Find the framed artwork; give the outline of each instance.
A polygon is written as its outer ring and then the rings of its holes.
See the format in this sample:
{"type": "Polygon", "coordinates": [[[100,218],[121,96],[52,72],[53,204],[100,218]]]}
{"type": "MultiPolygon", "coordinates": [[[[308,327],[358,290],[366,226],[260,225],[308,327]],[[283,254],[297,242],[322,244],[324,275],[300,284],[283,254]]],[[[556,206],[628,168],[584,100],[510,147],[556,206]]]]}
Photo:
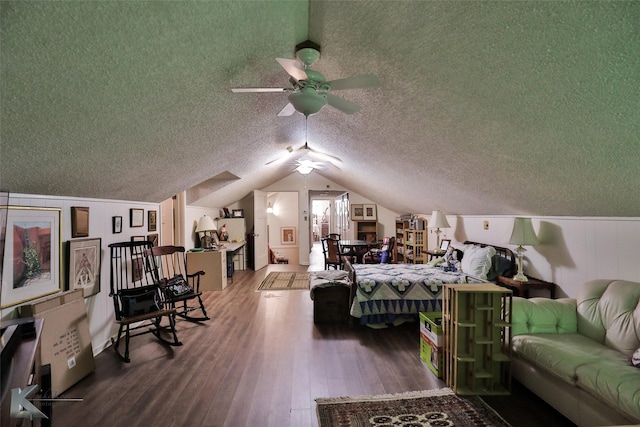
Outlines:
{"type": "Polygon", "coordinates": [[[5,250],[2,265],[2,283],[0,299],[1,303],[0,308],[5,308],[61,291],[61,208],[44,208],[8,206],[6,223],[5,250]]]}
{"type": "Polygon", "coordinates": [[[284,245],[295,245],[296,243],[296,228],[294,227],[281,227],[281,244],[284,245]]]}
{"type": "Polygon", "coordinates": [[[440,248],[438,249],[442,252],[446,252],[448,250],[451,240],[449,239],[443,239],[440,244],[440,248]]]}
{"type": "Polygon", "coordinates": [[[150,234],[149,236],[148,234],[146,240],[150,241],[154,247],[157,246],[158,246],[158,242],[159,236],[158,234],[150,234]]]}
{"type": "Polygon", "coordinates": [[[89,237],[89,207],[71,207],[71,218],[72,238],[83,237],[89,237]]]}
{"type": "Polygon", "coordinates": [[[153,210],[149,210],[151,211],[148,211],[148,231],[156,231],[157,229],[157,211],[153,210]]]}
{"type": "Polygon", "coordinates": [[[364,212],[363,205],[361,204],[352,204],[351,207],[351,220],[355,221],[364,219],[364,212]]]}
{"type": "Polygon", "coordinates": [[[363,219],[366,220],[377,220],[377,212],[376,205],[374,204],[367,204],[363,205],[363,219]]]}
{"type": "Polygon", "coordinates": [[[131,262],[132,272],[132,282],[136,282],[141,280],[144,274],[144,258],[142,257],[135,257],[137,258],[132,258],[131,262]]]}
{"type": "Polygon", "coordinates": [[[130,211],[130,227],[143,227],[144,223],[144,209],[131,208],[130,211]]]}
{"type": "Polygon", "coordinates": [[[235,218],[244,218],[244,209],[233,209],[232,212],[232,217],[235,218]]]}
{"type": "Polygon", "coordinates": [[[69,290],[73,290],[82,289],[84,298],[100,293],[101,246],[101,238],[75,240],[69,241],[69,264],[68,268],[69,282],[69,290]]]}
{"type": "Polygon", "coordinates": [[[148,240],[144,237],[146,236],[132,236],[131,239],[132,242],[144,241],[148,240]]]}
{"type": "Polygon", "coordinates": [[[112,232],[113,234],[117,234],[122,232],[122,216],[113,216],[112,219],[112,232]]]}

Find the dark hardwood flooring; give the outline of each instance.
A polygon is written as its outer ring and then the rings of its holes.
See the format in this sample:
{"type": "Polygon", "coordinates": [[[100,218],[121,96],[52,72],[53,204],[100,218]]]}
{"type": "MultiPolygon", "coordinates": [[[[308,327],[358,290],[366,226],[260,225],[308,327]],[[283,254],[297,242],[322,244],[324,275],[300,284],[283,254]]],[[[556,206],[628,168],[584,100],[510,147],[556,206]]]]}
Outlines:
{"type": "MultiPolygon", "coordinates": [[[[178,334],[184,345],[180,347],[163,346],[150,334],[131,339],[131,364],[122,363],[110,347],[96,357],[96,370],[59,397],[82,398],[82,402],[57,402],[53,404],[53,426],[219,426],[297,427],[318,426],[314,398],[350,395],[371,395],[440,388],[446,386],[419,360],[419,336],[417,323],[381,330],[354,325],[313,325],[313,304],[308,291],[254,291],[268,272],[276,270],[307,271],[307,267],[288,265],[271,265],[261,271],[236,271],[232,283],[223,291],[205,293],[205,303],[212,320],[199,324],[178,320],[178,334]]],[[[515,427],[544,425],[549,427],[573,425],[521,386],[515,384],[512,396],[487,398],[502,416],[515,427]]],[[[323,269],[322,254],[314,247],[309,271],[323,269]]]]}

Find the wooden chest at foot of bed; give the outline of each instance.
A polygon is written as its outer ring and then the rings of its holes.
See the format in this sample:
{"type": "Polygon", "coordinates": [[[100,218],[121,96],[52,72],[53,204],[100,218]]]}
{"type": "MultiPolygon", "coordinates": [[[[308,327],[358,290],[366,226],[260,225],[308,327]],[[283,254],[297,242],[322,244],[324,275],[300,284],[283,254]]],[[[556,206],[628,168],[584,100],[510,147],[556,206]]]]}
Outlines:
{"type": "Polygon", "coordinates": [[[336,286],[317,288],[314,292],[314,323],[347,323],[350,317],[349,312],[350,288],[341,284],[336,286]]]}

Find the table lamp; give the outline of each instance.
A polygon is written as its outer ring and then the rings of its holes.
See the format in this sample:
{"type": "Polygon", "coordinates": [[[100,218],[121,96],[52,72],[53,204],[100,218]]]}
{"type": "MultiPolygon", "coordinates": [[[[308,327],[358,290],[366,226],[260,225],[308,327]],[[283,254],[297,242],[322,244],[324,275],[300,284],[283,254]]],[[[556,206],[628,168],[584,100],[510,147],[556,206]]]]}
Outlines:
{"type": "Polygon", "coordinates": [[[209,248],[212,243],[211,238],[211,234],[217,231],[217,228],[212,218],[204,214],[199,220],[195,231],[200,236],[201,247],[205,248],[209,248]]]}
{"type": "Polygon", "coordinates": [[[514,219],[513,231],[509,243],[518,246],[516,250],[518,258],[518,273],[512,278],[515,280],[524,282],[529,280],[523,273],[523,254],[526,250],[522,245],[535,245],[539,243],[538,239],[533,228],[531,218],[521,218],[519,217],[514,219]]]}
{"type": "Polygon", "coordinates": [[[434,253],[445,252],[440,250],[440,238],[439,234],[441,233],[441,228],[449,228],[451,227],[448,222],[446,216],[439,210],[434,210],[429,221],[428,220],[427,228],[436,228],[435,232],[437,236],[437,246],[434,253]]]}

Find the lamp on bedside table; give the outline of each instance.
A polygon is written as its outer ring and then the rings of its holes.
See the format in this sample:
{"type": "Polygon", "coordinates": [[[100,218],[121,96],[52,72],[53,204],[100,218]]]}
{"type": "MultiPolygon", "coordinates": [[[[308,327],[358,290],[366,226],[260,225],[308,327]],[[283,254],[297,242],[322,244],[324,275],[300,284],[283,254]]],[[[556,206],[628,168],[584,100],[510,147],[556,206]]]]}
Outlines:
{"type": "Polygon", "coordinates": [[[509,243],[518,246],[516,250],[518,258],[518,273],[512,278],[515,280],[525,282],[529,279],[523,274],[523,254],[526,250],[522,245],[535,245],[539,243],[532,224],[531,218],[521,218],[519,217],[514,219],[513,231],[509,243]]]}
{"type": "Polygon", "coordinates": [[[439,236],[441,232],[440,228],[449,228],[451,227],[448,222],[446,216],[439,210],[434,210],[429,221],[428,220],[427,228],[436,228],[435,232],[437,236],[437,245],[435,253],[439,253],[443,252],[440,247],[440,236],[439,236]]]}
{"type": "Polygon", "coordinates": [[[204,214],[198,221],[197,226],[195,231],[200,239],[201,247],[207,249],[211,247],[212,243],[211,239],[212,233],[216,233],[217,228],[212,218],[204,214]]]}

